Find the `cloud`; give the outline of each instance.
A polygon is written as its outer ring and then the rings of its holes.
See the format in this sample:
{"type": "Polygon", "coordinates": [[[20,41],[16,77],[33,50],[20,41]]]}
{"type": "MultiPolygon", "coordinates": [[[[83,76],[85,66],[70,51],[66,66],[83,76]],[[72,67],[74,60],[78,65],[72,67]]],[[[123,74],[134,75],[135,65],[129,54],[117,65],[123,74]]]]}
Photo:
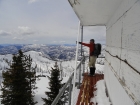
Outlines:
{"type": "Polygon", "coordinates": [[[18,26],[19,32],[19,34],[24,35],[31,35],[35,33],[35,32],[32,31],[31,28],[30,28],[26,26],[18,26]]]}
{"type": "Polygon", "coordinates": [[[60,43],[65,43],[67,41],[60,41],[60,43]]]}
{"type": "Polygon", "coordinates": [[[59,41],[51,41],[54,43],[62,43],[60,44],[67,42],[65,41],[61,41],[57,40],[59,41]]]}
{"type": "Polygon", "coordinates": [[[28,3],[33,3],[38,1],[40,0],[29,0],[28,3]]]}
{"type": "Polygon", "coordinates": [[[25,40],[23,38],[15,37],[12,39],[17,40],[25,40]]]}
{"type": "Polygon", "coordinates": [[[0,36],[8,36],[12,34],[9,32],[5,32],[7,31],[0,30],[0,36]]]}
{"type": "Polygon", "coordinates": [[[38,40],[33,40],[34,42],[38,42],[38,40]]]}
{"type": "Polygon", "coordinates": [[[25,31],[28,31],[30,28],[26,26],[18,26],[18,29],[25,31]]]}
{"type": "MultiPolygon", "coordinates": [[[[89,26],[85,27],[84,28],[84,40],[87,40],[94,39],[95,41],[95,43],[106,43],[106,27],[102,26],[92,26],[88,27],[89,26]],[[86,36],[86,37],[85,38],[85,36],[86,36]]],[[[90,41],[88,41],[88,42],[89,42],[90,41]]]]}
{"type": "Polygon", "coordinates": [[[48,1],[46,0],[28,0],[28,2],[29,4],[34,3],[40,1],[48,1]]]}

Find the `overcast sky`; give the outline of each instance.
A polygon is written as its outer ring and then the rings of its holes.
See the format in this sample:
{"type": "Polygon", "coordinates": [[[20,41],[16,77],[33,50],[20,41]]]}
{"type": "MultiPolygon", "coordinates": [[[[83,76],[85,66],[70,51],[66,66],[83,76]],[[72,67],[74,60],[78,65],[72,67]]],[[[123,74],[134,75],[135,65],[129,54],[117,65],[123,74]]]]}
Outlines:
{"type": "MultiPolygon", "coordinates": [[[[78,26],[79,20],[73,10],[68,1],[69,0],[0,0],[0,44],[75,44],[78,32],[78,26]]],[[[106,35],[105,32],[105,27],[84,27],[84,41],[87,42],[93,37],[96,41],[104,44],[106,35]]]]}

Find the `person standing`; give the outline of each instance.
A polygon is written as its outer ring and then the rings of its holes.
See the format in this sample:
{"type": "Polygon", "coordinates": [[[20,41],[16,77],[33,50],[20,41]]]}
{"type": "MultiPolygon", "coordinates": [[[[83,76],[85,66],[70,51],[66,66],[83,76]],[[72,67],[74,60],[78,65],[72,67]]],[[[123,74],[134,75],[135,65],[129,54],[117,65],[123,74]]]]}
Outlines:
{"type": "Polygon", "coordinates": [[[95,47],[94,40],[95,39],[91,39],[90,42],[91,43],[87,43],[79,42],[79,44],[81,44],[85,46],[89,47],[89,65],[88,63],[90,71],[90,75],[93,76],[95,75],[95,71],[96,67],[95,69],[96,58],[97,58],[94,54],[95,47]]]}

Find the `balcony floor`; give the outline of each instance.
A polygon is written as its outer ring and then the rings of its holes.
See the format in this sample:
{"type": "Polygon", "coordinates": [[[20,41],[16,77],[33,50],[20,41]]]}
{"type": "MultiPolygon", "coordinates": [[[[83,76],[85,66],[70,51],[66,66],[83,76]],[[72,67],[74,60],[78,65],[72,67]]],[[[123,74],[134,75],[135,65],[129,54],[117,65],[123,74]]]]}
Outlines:
{"type": "Polygon", "coordinates": [[[104,79],[104,75],[102,74],[95,74],[95,76],[89,76],[88,73],[85,73],[84,76],[80,90],[78,98],[76,105],[94,105],[94,103],[90,102],[90,99],[94,97],[93,91],[94,92],[95,91],[94,86],[95,85],[97,81],[104,79]]]}

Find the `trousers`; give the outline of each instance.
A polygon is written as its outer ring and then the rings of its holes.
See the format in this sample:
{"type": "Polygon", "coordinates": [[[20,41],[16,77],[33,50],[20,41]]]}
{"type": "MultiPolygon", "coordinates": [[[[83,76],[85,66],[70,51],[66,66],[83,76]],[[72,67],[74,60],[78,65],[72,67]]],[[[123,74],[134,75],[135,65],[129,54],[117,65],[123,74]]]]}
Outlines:
{"type": "Polygon", "coordinates": [[[93,55],[94,56],[90,56],[89,59],[89,64],[88,62],[89,67],[94,67],[95,68],[96,59],[97,57],[93,55]]]}

